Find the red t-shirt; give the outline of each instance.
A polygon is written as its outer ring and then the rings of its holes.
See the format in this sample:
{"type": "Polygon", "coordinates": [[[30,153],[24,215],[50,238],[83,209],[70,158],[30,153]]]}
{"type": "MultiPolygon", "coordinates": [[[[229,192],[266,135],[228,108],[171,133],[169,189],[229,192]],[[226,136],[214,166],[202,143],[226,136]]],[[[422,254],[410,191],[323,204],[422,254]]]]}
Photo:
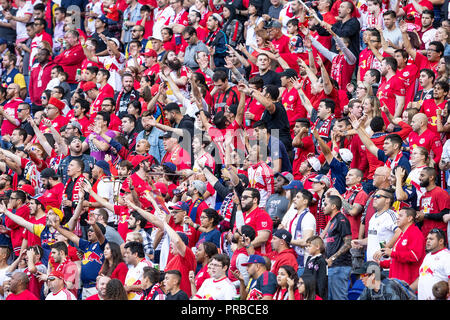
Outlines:
{"type": "MultiPolygon", "coordinates": [[[[420,210],[424,210],[426,208],[429,214],[436,214],[441,212],[445,209],[450,209],[450,196],[447,191],[439,187],[435,187],[432,191],[426,191],[422,196],[420,200],[420,210]]],[[[447,223],[440,221],[436,221],[428,219],[424,219],[423,224],[421,230],[425,240],[428,234],[431,229],[436,228],[443,230],[445,233],[445,237],[447,237],[447,223]]]]}
{"type": "Polygon", "coordinates": [[[14,294],[12,293],[7,296],[6,300],[39,300],[32,292],[27,289],[24,290],[24,291],[18,294],[14,294]]]}
{"type": "Polygon", "coordinates": [[[307,159],[308,154],[315,154],[315,146],[313,140],[311,136],[305,136],[302,140],[303,144],[303,148],[294,148],[295,151],[294,158],[292,166],[293,166],[294,179],[296,180],[300,180],[301,179],[301,175],[299,171],[300,166],[303,161],[307,159]]]}
{"type": "MultiPolygon", "coordinates": [[[[406,96],[406,90],[404,86],[404,83],[398,76],[394,75],[388,80],[381,83],[377,92],[377,96],[380,101],[380,105],[386,104],[387,107],[390,113],[393,115],[395,114],[396,104],[396,96],[406,96]]],[[[386,125],[390,123],[385,114],[383,113],[382,115],[386,125]]]]}
{"type": "Polygon", "coordinates": [[[436,110],[439,109],[443,110],[446,106],[447,100],[444,100],[441,104],[437,105],[434,99],[427,99],[423,101],[422,106],[421,112],[425,114],[428,118],[428,128],[432,131],[436,133],[437,133],[437,115],[436,110]]]}
{"type": "Polygon", "coordinates": [[[64,188],[64,184],[62,183],[58,183],[58,184],[54,186],[50,189],[45,191],[38,199],[44,206],[44,207],[51,206],[56,208],[60,208],[62,200],[62,196],[64,188]]]}
{"type": "Polygon", "coordinates": [[[265,245],[255,248],[255,254],[269,254],[272,250],[271,246],[272,234],[273,223],[271,218],[269,214],[263,209],[258,207],[252,211],[244,213],[244,221],[246,225],[250,225],[255,230],[256,234],[260,231],[265,230],[270,231],[270,235],[268,240],[266,241],[265,245]]]}
{"type": "Polygon", "coordinates": [[[297,90],[294,87],[289,90],[287,89],[283,91],[281,98],[282,99],[282,103],[286,111],[291,129],[291,133],[293,128],[295,123],[298,118],[307,118],[307,112],[301,101],[300,97],[297,90]]]}
{"type": "Polygon", "coordinates": [[[412,152],[414,148],[419,147],[425,147],[429,152],[433,151],[434,156],[433,160],[437,163],[439,162],[442,154],[442,143],[439,136],[436,133],[429,129],[427,129],[420,135],[412,130],[409,136],[409,141],[410,151],[412,152]]]}
{"type": "MultiPolygon", "coordinates": [[[[18,120],[17,111],[18,105],[23,102],[23,100],[19,98],[15,98],[4,105],[3,108],[4,112],[10,116],[11,116],[17,120],[18,120]]],[[[18,126],[17,126],[9,121],[5,118],[4,118],[2,123],[1,130],[1,135],[11,135],[12,133],[18,126]]]]}
{"type": "MultiPolygon", "coordinates": [[[[413,15],[415,19],[414,23],[416,26],[419,31],[422,27],[421,18],[422,14],[417,11],[417,10],[412,3],[410,3],[402,8],[405,13],[405,15],[413,15]]],[[[426,0],[422,0],[418,2],[419,6],[426,7],[426,9],[433,11],[433,5],[430,1],[426,0]]]]}
{"type": "Polygon", "coordinates": [[[117,230],[120,235],[125,242],[126,238],[126,235],[131,231],[128,227],[128,217],[129,219],[131,209],[126,206],[122,206],[114,205],[114,212],[118,217],[118,223],[117,230]]]}
{"type": "Polygon", "coordinates": [[[182,276],[181,278],[180,289],[184,291],[189,297],[192,296],[191,285],[189,279],[189,274],[190,270],[195,271],[197,262],[194,254],[190,248],[186,247],[185,253],[184,257],[177,255],[173,256],[173,258],[169,260],[166,266],[165,271],[166,272],[169,270],[177,270],[181,272],[182,276]]]}
{"type": "Polygon", "coordinates": [[[418,68],[415,64],[409,64],[404,67],[404,68],[400,70],[398,69],[396,74],[403,82],[406,89],[405,102],[405,106],[411,101],[413,100],[415,91],[415,83],[417,79],[419,69],[418,68]]]}

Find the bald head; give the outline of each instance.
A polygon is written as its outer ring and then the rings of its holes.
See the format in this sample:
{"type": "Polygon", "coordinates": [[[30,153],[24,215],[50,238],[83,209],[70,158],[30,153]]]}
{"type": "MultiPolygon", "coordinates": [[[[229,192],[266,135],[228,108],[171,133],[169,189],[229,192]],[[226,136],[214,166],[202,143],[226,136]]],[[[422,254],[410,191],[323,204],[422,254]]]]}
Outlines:
{"type": "Polygon", "coordinates": [[[411,126],[414,132],[424,131],[427,128],[428,120],[427,116],[423,113],[416,113],[418,114],[414,115],[411,121],[411,126]]]}
{"type": "Polygon", "coordinates": [[[17,272],[12,275],[10,285],[11,285],[10,289],[12,293],[16,294],[20,293],[27,288],[29,281],[29,279],[26,273],[22,272],[17,272]]]}
{"type": "Polygon", "coordinates": [[[381,188],[385,188],[389,186],[389,178],[391,173],[391,169],[388,167],[384,166],[380,166],[375,170],[373,178],[373,184],[377,189],[381,188]]]}

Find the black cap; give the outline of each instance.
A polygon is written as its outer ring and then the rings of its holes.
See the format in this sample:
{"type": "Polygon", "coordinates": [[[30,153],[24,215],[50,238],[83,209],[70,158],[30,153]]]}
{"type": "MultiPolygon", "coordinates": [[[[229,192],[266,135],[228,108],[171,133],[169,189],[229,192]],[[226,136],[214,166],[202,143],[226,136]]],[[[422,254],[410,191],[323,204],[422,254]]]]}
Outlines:
{"type": "Polygon", "coordinates": [[[381,279],[384,278],[381,272],[383,270],[382,269],[379,264],[374,261],[366,261],[362,266],[353,270],[352,273],[357,274],[369,274],[376,273],[380,274],[381,279]]]}
{"type": "Polygon", "coordinates": [[[54,169],[50,168],[46,168],[41,172],[40,177],[43,178],[47,178],[45,179],[52,178],[57,178],[59,177],[55,171],[54,169]]]}
{"type": "Polygon", "coordinates": [[[293,69],[288,69],[284,70],[281,74],[280,72],[280,77],[283,77],[284,76],[288,78],[293,78],[298,77],[298,76],[297,72],[293,69]]]}
{"type": "Polygon", "coordinates": [[[283,240],[284,240],[289,246],[292,239],[292,236],[290,232],[285,229],[277,229],[273,234],[273,236],[283,240]]]}
{"type": "Polygon", "coordinates": [[[162,139],[171,138],[173,136],[172,132],[168,131],[166,132],[158,138],[162,139]]]}

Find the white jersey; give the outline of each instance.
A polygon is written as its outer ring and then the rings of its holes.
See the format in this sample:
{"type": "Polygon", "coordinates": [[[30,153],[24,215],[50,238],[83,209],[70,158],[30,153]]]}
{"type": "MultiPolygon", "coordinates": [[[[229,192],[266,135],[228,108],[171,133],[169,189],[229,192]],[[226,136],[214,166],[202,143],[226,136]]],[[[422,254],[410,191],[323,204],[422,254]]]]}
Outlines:
{"type": "Polygon", "coordinates": [[[397,220],[396,214],[393,210],[389,209],[379,214],[377,213],[373,215],[369,222],[368,232],[367,251],[367,261],[373,260],[373,256],[375,252],[381,249],[380,242],[388,242],[394,236],[394,232],[397,227],[396,218],[397,220]]]}
{"type": "Polygon", "coordinates": [[[428,253],[425,257],[419,270],[418,293],[418,300],[434,300],[432,289],[434,284],[440,281],[448,282],[450,277],[450,251],[445,248],[434,253],[428,253]]]}
{"type": "Polygon", "coordinates": [[[196,297],[205,300],[232,300],[235,295],[236,297],[237,292],[235,287],[229,278],[225,277],[220,280],[214,280],[213,278],[209,278],[205,280],[196,295],[196,297]]]}
{"type": "Polygon", "coordinates": [[[51,292],[47,295],[46,300],[77,300],[73,293],[68,290],[65,288],[56,293],[56,294],[51,292]]]}
{"type": "MultiPolygon", "coordinates": [[[[129,266],[129,269],[127,273],[125,281],[125,285],[128,286],[138,285],[142,283],[143,275],[144,271],[143,269],[148,266],[152,267],[152,263],[146,259],[142,259],[136,266],[129,266]]],[[[140,300],[142,296],[142,292],[138,292],[132,291],[128,293],[128,300],[140,300]]]]}

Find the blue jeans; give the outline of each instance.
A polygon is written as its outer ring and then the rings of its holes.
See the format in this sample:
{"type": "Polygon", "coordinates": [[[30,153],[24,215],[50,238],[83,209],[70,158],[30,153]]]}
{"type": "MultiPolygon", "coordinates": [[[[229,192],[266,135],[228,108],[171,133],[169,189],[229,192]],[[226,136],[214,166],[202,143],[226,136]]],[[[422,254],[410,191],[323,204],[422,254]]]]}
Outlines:
{"type": "Polygon", "coordinates": [[[348,283],[350,278],[351,272],[351,266],[341,266],[337,267],[328,268],[328,300],[348,300],[348,283]]]}

